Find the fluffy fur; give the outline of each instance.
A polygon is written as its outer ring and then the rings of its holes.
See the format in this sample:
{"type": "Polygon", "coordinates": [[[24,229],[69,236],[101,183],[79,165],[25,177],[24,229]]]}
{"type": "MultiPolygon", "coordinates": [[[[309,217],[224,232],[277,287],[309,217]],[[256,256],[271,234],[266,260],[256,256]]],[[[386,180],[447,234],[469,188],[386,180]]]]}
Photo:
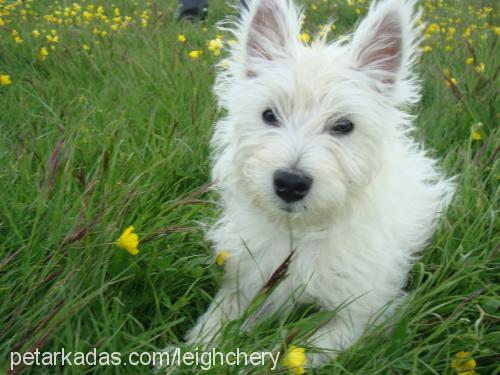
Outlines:
{"type": "Polygon", "coordinates": [[[417,58],[419,34],[414,0],[388,0],[373,3],[368,14],[347,41],[330,43],[317,39],[310,46],[299,42],[300,12],[289,0],[254,0],[233,29],[238,42],[232,49],[229,67],[219,73],[215,88],[221,107],[228,113],[216,125],[213,141],[213,182],[222,199],[223,214],[207,235],[217,249],[227,249],[231,255],[227,262],[223,284],[210,307],[187,336],[188,342],[203,343],[216,341],[222,324],[238,316],[289,254],[292,246],[295,252],[286,277],[265,303],[259,314],[269,314],[279,307],[302,303],[316,303],[323,309],[334,309],[346,304],[328,324],[320,327],[310,340],[312,345],[324,350],[310,358],[312,366],[320,365],[359,338],[373,317],[390,304],[399,300],[413,261],[432,236],[439,216],[449,203],[454,185],[440,173],[435,163],[412,138],[413,118],[408,111],[419,99],[419,83],[411,68],[417,58]],[[311,190],[303,200],[288,205],[278,197],[273,188],[273,172],[284,167],[303,171],[313,178],[311,190]],[[340,118],[348,118],[355,126],[350,134],[332,134],[327,130],[340,118]],[[279,118],[279,126],[268,126],[262,119],[262,112],[271,107],[279,118]]]}

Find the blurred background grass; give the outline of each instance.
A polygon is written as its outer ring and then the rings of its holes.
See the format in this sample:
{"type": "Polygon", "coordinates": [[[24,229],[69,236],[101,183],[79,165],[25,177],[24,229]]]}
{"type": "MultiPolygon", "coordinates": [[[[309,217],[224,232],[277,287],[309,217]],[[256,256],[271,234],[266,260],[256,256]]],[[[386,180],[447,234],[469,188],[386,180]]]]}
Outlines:
{"type": "MultiPolygon", "coordinates": [[[[0,369],[8,370],[9,351],[57,350],[113,352],[149,351],[180,342],[182,335],[207,306],[220,281],[221,269],[215,266],[210,244],[203,240],[203,224],[212,222],[217,214],[216,197],[205,189],[209,176],[208,142],[217,110],[211,90],[215,63],[221,60],[232,37],[218,32],[214,23],[237,11],[219,0],[211,1],[206,23],[180,24],[175,21],[176,2],[172,1],[49,1],[0,1],[0,251],[0,369]],[[140,237],[139,255],[133,256],[114,245],[121,231],[133,223],[140,237]],[[224,42],[221,50],[208,49],[210,39],[224,42]]],[[[412,272],[409,303],[391,322],[378,329],[317,373],[362,374],[452,374],[451,361],[456,352],[467,351],[477,360],[477,374],[498,373],[500,335],[498,331],[498,244],[499,118],[498,87],[500,26],[496,1],[422,0],[426,28],[420,72],[424,83],[422,104],[415,111],[418,115],[417,137],[431,149],[449,175],[458,175],[458,194],[436,237],[412,272]]],[[[304,345],[303,338],[316,324],[308,308],[266,320],[249,333],[240,333],[241,321],[229,326],[224,333],[223,349],[270,350],[283,343],[291,332],[300,332],[291,340],[294,345],[304,345]]],[[[302,40],[325,30],[324,25],[331,20],[330,39],[345,35],[366,11],[369,4],[360,0],[303,1],[305,13],[302,40]]],[[[17,367],[14,373],[148,373],[150,369],[138,367],[17,367]]],[[[212,368],[211,373],[267,372],[267,368],[212,368]]],[[[178,373],[196,373],[200,370],[185,368],[178,373]]]]}

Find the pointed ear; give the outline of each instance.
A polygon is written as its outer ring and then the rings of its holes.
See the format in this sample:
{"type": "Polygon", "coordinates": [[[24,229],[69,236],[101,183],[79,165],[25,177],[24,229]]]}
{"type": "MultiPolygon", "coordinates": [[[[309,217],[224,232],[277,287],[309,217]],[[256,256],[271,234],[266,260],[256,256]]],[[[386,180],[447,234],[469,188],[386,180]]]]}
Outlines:
{"type": "Polygon", "coordinates": [[[387,0],[373,3],[366,18],[362,21],[354,34],[351,46],[352,56],[355,68],[366,72],[374,81],[377,90],[385,93],[389,93],[405,80],[411,80],[411,74],[410,69],[416,58],[419,29],[416,24],[419,14],[415,14],[414,9],[415,0],[387,0]]]}
{"type": "Polygon", "coordinates": [[[287,57],[294,44],[298,42],[298,38],[300,31],[300,22],[297,10],[289,0],[251,0],[248,11],[244,15],[240,30],[243,47],[243,57],[247,76],[251,77],[257,75],[257,67],[259,63],[276,60],[287,57]]]}

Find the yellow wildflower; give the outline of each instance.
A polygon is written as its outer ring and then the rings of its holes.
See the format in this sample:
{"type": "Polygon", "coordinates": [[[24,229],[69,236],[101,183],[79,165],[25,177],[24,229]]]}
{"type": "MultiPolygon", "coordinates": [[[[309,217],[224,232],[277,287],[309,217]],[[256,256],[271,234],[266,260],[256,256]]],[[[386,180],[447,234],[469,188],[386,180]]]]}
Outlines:
{"type": "Polygon", "coordinates": [[[34,38],[38,38],[40,36],[40,32],[36,29],[31,32],[33,33],[31,33],[34,38]]]}
{"type": "Polygon", "coordinates": [[[138,248],[139,240],[138,235],[134,233],[135,229],[133,225],[126,228],[119,238],[116,245],[128,251],[132,255],[137,255],[139,252],[138,248]]]}
{"type": "Polygon", "coordinates": [[[485,69],[485,64],[483,63],[478,64],[475,68],[475,71],[480,74],[484,73],[485,69]]]}
{"type": "Polygon", "coordinates": [[[42,61],[45,60],[49,53],[46,47],[42,47],[40,50],[40,57],[42,61]]]}
{"type": "Polygon", "coordinates": [[[305,43],[307,43],[311,40],[311,36],[308,33],[304,32],[300,34],[300,40],[305,43]]]}
{"type": "Polygon", "coordinates": [[[428,53],[432,51],[432,47],[430,46],[424,46],[422,50],[423,52],[428,53]]]}
{"type": "Polygon", "coordinates": [[[227,250],[219,250],[216,256],[216,264],[220,266],[222,266],[227,260],[230,256],[230,252],[227,250]]]}
{"type": "Polygon", "coordinates": [[[179,34],[178,37],[178,41],[182,43],[186,42],[186,40],[187,40],[185,35],[183,34],[179,34]]]}
{"type": "Polygon", "coordinates": [[[283,362],[286,367],[288,367],[291,373],[297,375],[301,375],[305,373],[304,367],[307,363],[307,359],[305,353],[305,349],[300,347],[294,346],[290,346],[283,362]]]}
{"type": "Polygon", "coordinates": [[[460,375],[474,375],[475,373],[476,361],[471,357],[471,353],[462,351],[457,353],[451,363],[451,367],[460,375]]]}
{"type": "Polygon", "coordinates": [[[197,59],[202,55],[202,51],[200,50],[193,50],[188,53],[189,57],[193,59],[197,59]]]}
{"type": "Polygon", "coordinates": [[[11,84],[12,83],[10,75],[6,74],[0,74],[0,85],[5,86],[7,86],[11,84]]]}
{"type": "Polygon", "coordinates": [[[468,65],[472,65],[474,62],[474,58],[472,57],[470,57],[466,59],[466,64],[468,65]]]}
{"type": "Polygon", "coordinates": [[[430,35],[431,34],[435,32],[439,32],[440,30],[440,26],[438,24],[434,23],[433,23],[428,26],[427,31],[430,35]]]}
{"type": "Polygon", "coordinates": [[[57,43],[59,41],[59,37],[56,35],[47,35],[46,37],[47,41],[53,43],[57,43]]]}
{"type": "Polygon", "coordinates": [[[23,39],[19,36],[15,36],[14,39],[15,43],[17,44],[21,44],[23,43],[23,39]]]}
{"type": "Polygon", "coordinates": [[[83,44],[82,48],[84,49],[82,50],[89,51],[90,49],[90,48],[87,44],[83,44]]]}
{"type": "Polygon", "coordinates": [[[90,22],[92,20],[93,16],[90,12],[86,11],[83,12],[83,17],[86,23],[90,22]]]}
{"type": "Polygon", "coordinates": [[[213,52],[214,55],[217,56],[220,54],[220,50],[222,49],[223,45],[222,41],[220,39],[216,38],[217,39],[210,40],[208,43],[208,49],[213,52]]]}
{"type": "Polygon", "coordinates": [[[445,85],[446,83],[447,88],[451,88],[453,86],[457,86],[458,82],[457,78],[451,77],[445,80],[445,85]]]}
{"type": "Polygon", "coordinates": [[[471,136],[472,140],[476,141],[480,141],[482,138],[481,133],[478,131],[472,131],[471,136]]]}

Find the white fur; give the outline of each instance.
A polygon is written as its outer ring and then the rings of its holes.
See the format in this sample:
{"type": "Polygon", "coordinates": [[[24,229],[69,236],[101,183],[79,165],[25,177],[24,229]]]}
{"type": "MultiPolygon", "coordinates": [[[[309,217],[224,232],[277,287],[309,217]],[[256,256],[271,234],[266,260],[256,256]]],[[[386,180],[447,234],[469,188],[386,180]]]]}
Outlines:
{"type": "Polygon", "coordinates": [[[311,338],[311,344],[328,352],[311,357],[312,366],[318,366],[360,337],[369,321],[387,305],[399,299],[413,261],[432,237],[438,217],[450,202],[454,184],[440,173],[435,162],[412,140],[413,120],[407,109],[419,101],[419,83],[411,69],[417,57],[418,34],[414,0],[388,0],[375,3],[348,42],[328,44],[319,38],[309,46],[299,42],[300,14],[289,0],[255,0],[233,29],[239,43],[231,51],[230,68],[220,72],[215,88],[220,104],[228,113],[217,123],[213,140],[213,182],[222,199],[223,213],[207,237],[215,243],[215,250],[226,249],[231,255],[226,265],[224,281],[211,306],[187,336],[189,342],[215,342],[222,324],[238,316],[289,254],[292,247],[296,250],[286,278],[271,295],[260,313],[267,314],[284,305],[315,302],[324,309],[334,309],[347,302],[334,319],[324,326],[311,338]],[[273,191],[273,174],[276,169],[293,167],[304,171],[314,178],[311,190],[303,200],[286,206],[273,191]],[[348,117],[355,125],[354,131],[346,135],[331,135],[325,129],[341,117],[348,117]],[[262,121],[262,111],[273,107],[280,118],[280,127],[271,127],[262,121]]]}

